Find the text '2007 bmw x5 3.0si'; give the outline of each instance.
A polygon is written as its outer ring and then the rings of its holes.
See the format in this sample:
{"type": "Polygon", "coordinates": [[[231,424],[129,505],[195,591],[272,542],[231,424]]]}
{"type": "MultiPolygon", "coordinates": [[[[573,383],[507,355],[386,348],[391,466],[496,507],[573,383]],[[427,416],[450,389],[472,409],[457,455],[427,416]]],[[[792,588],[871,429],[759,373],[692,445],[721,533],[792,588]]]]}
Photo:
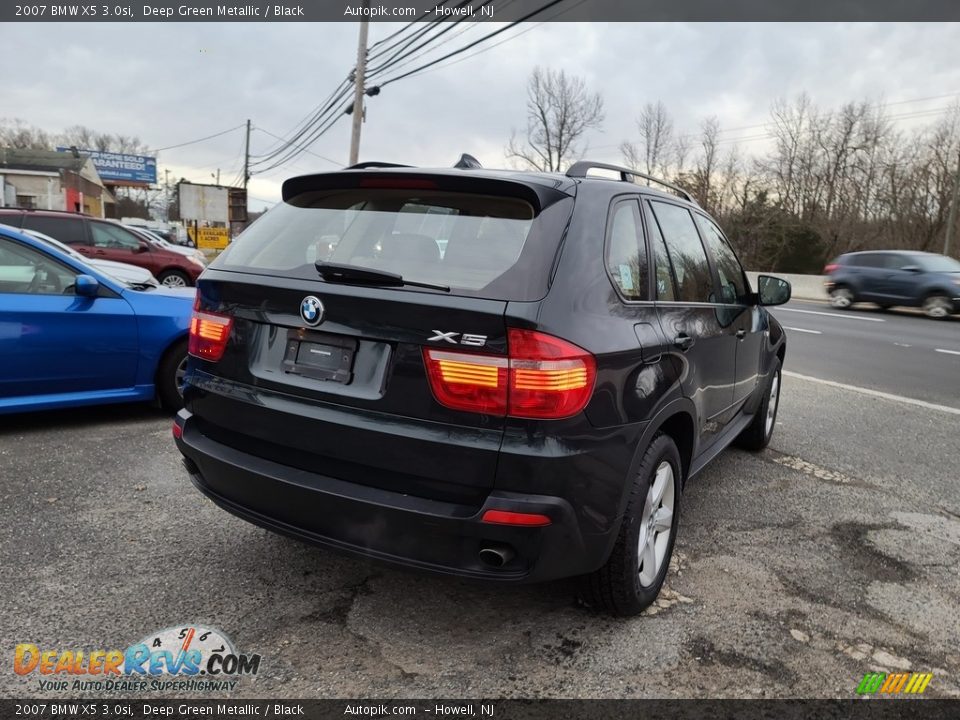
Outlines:
{"type": "Polygon", "coordinates": [[[684,483],[733,440],[753,450],[766,446],[775,424],[785,343],[783,329],[763,306],[786,302],[791,289],[783,280],[761,275],[758,293],[752,293],[742,267],[720,229],[682,190],[679,198],[635,183],[638,172],[581,162],[564,174],[483,170],[471,158],[450,169],[428,170],[369,163],[337,172],[295,178],[283,183],[283,201],[238,238],[201,276],[190,337],[184,408],[175,421],[174,436],[195,486],[225,509],[259,525],[323,545],[415,568],[496,581],[535,581],[583,574],[585,598],[618,614],[635,614],[654,601],[662,585],[674,544],[684,483]],[[595,178],[595,168],[616,174],[614,178],[595,178]]]}

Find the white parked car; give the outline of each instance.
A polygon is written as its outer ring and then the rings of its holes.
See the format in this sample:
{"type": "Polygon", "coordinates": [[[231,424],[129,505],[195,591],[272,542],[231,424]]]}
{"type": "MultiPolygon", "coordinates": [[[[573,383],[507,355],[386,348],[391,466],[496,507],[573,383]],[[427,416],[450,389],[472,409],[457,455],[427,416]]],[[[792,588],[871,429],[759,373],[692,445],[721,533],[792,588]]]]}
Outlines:
{"type": "Polygon", "coordinates": [[[124,225],[129,229],[140,235],[150,242],[166,250],[178,253],[188,257],[193,257],[206,264],[207,259],[201,250],[194,248],[181,246],[169,242],[145,227],[134,225],[124,225]]]}

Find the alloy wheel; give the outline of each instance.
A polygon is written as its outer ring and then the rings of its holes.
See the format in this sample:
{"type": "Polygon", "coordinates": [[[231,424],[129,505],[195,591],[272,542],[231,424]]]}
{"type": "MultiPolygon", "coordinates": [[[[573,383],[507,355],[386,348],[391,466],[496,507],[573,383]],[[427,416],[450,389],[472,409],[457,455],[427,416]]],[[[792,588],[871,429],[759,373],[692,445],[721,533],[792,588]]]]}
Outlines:
{"type": "Polygon", "coordinates": [[[638,560],[639,580],[641,587],[649,587],[654,584],[664,564],[669,546],[675,507],[675,483],[673,466],[665,460],[658,466],[653,480],[648,491],[643,510],[638,541],[638,560]]]}
{"type": "Polygon", "coordinates": [[[184,278],[178,275],[169,275],[163,279],[162,284],[167,287],[186,287],[187,283],[184,278]]]}
{"type": "Polygon", "coordinates": [[[950,313],[951,309],[950,303],[948,299],[942,296],[931,296],[924,301],[923,308],[924,312],[928,317],[940,319],[945,317],[950,313]]]}
{"type": "Polygon", "coordinates": [[[775,420],[779,396],[780,372],[778,371],[774,376],[772,380],[769,395],[767,406],[767,411],[765,421],[765,434],[768,438],[772,432],[775,420]]]}
{"type": "Polygon", "coordinates": [[[183,397],[183,390],[185,378],[187,361],[187,357],[185,356],[178,365],[175,372],[175,384],[177,391],[181,398],[183,397]]]}
{"type": "Polygon", "coordinates": [[[845,288],[837,288],[830,293],[830,302],[833,307],[842,309],[849,308],[853,302],[853,296],[849,289],[845,288]]]}

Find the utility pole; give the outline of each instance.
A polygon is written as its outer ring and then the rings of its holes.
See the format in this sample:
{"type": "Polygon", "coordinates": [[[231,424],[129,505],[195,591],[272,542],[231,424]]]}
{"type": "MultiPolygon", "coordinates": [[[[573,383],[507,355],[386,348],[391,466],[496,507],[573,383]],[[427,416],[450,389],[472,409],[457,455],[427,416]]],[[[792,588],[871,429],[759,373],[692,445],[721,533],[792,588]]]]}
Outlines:
{"type": "Polygon", "coordinates": [[[958,209],[958,201],[960,201],[960,152],[958,152],[958,167],[956,175],[951,205],[948,217],[944,243],[943,255],[949,256],[951,242],[955,226],[958,209]]]}
{"type": "MultiPolygon", "coordinates": [[[[365,12],[360,23],[357,63],[354,78],[355,91],[352,118],[352,130],[349,165],[357,164],[359,155],[360,136],[363,119],[363,103],[365,84],[365,75],[367,51],[368,25],[368,20],[365,12]]],[[[369,0],[363,0],[364,11],[369,10],[370,4],[369,0]]]]}
{"type": "Polygon", "coordinates": [[[250,175],[249,170],[250,148],[251,119],[247,119],[246,124],[245,155],[244,156],[243,185],[244,191],[246,192],[250,175]]]}
{"type": "Polygon", "coordinates": [[[171,199],[170,194],[169,173],[169,169],[165,168],[164,170],[165,186],[165,196],[166,218],[167,223],[171,222],[170,221],[170,209],[171,199]]]}

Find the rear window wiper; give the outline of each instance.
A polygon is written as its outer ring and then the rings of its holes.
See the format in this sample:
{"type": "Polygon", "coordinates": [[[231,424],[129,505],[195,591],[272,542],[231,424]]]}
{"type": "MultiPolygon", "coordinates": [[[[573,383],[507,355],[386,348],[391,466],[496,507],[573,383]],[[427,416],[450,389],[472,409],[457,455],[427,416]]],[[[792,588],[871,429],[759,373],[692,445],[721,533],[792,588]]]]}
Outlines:
{"type": "Polygon", "coordinates": [[[323,261],[316,261],[315,267],[323,279],[329,282],[364,285],[394,287],[411,286],[450,292],[450,287],[436,284],[405,280],[401,275],[384,271],[344,264],[331,263],[323,261]]]}

